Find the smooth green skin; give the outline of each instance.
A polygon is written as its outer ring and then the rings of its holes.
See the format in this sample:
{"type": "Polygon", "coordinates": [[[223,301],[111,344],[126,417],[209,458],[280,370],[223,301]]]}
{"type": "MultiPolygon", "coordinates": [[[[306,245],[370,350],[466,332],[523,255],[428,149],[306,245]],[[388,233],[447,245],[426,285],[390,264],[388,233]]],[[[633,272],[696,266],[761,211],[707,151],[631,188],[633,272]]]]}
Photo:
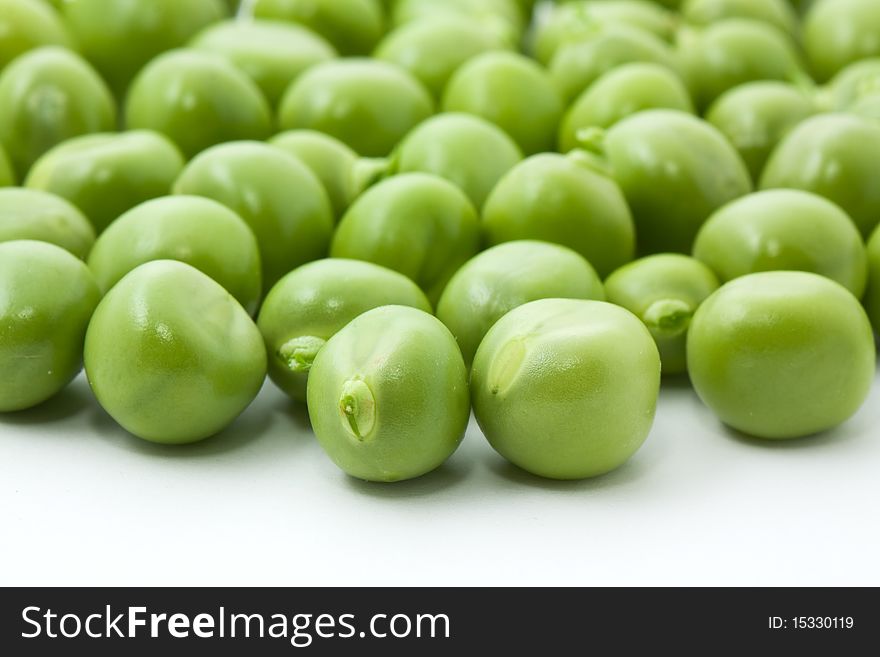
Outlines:
{"type": "Polygon", "coordinates": [[[851,219],[836,205],[817,195],[797,190],[779,190],[759,192],[734,201],[715,212],[702,227],[695,240],[693,254],[717,273],[722,282],[760,271],[785,270],[807,271],[825,276],[838,282],[859,298],[864,294],[867,275],[867,258],[863,239],[851,219]]]}
{"type": "Polygon", "coordinates": [[[390,305],[410,306],[431,314],[432,308],[424,293],[413,281],[402,274],[369,262],[331,258],[303,265],[287,275],[272,288],[261,307],[258,323],[266,345],[270,376],[275,384],[296,401],[305,401],[309,372],[316,356],[326,341],[356,317],[373,308],[390,305]]]}
{"type": "Polygon", "coordinates": [[[87,324],[100,298],[100,292],[90,272],[83,262],[62,248],[45,242],[22,240],[0,243],[0,413],[30,408],[54,396],[72,380],[82,367],[83,343],[87,324]]]}
{"type": "Polygon", "coordinates": [[[477,209],[482,208],[487,198],[500,179],[523,159],[523,154],[517,143],[500,128],[481,117],[460,113],[443,113],[425,121],[408,134],[395,152],[392,165],[400,172],[422,172],[434,174],[448,180],[465,192],[477,209]]]}
{"type": "Polygon", "coordinates": [[[644,255],[661,252],[689,253],[697,231],[710,214],[726,203],[750,192],[752,186],[747,168],[736,151],[723,135],[708,123],[683,112],[662,109],[644,111],[619,122],[607,132],[603,147],[615,178],[627,199],[635,221],[639,253],[644,255]]]}
{"type": "Polygon", "coordinates": [[[880,56],[880,40],[876,37],[880,29],[880,4],[872,0],[817,0],[806,14],[803,25],[803,44],[812,71],[819,83],[828,80],[846,66],[856,61],[870,57],[880,56]]]}
{"type": "Polygon", "coordinates": [[[1,143],[0,144],[0,187],[12,186],[16,184],[16,177],[12,167],[12,165],[6,152],[1,143]]]}
{"type": "Polygon", "coordinates": [[[585,257],[602,277],[633,258],[635,253],[635,231],[632,216],[620,189],[611,178],[593,169],[591,163],[582,161],[579,151],[567,156],[548,153],[532,156],[513,168],[497,185],[487,200],[484,208],[482,225],[485,242],[490,245],[516,240],[531,239],[561,244],[572,249],[585,257]]]}
{"type": "Polygon", "coordinates": [[[125,122],[128,129],[150,129],[164,134],[176,144],[187,159],[212,146],[223,142],[246,139],[266,139],[272,131],[272,119],[269,105],[259,88],[249,77],[220,55],[189,49],[181,49],[167,52],[152,60],[132,82],[125,109],[125,122]]]}
{"type": "Polygon", "coordinates": [[[624,25],[610,25],[598,31],[592,36],[560,48],[549,65],[550,78],[568,104],[604,74],[624,64],[638,62],[656,63],[678,73],[679,67],[674,51],[670,45],[649,32],[624,25]]]}
{"type": "Polygon", "coordinates": [[[839,205],[855,222],[863,236],[867,237],[880,220],[880,187],[877,183],[877,172],[880,167],[880,125],[865,118],[843,114],[824,114],[805,120],[792,130],[772,153],[761,178],[760,185],[761,189],[778,188],[800,189],[818,194],[839,205]]]}
{"type": "Polygon", "coordinates": [[[191,196],[169,196],[145,202],[122,215],[99,237],[88,259],[88,264],[104,294],[128,273],[142,264],[156,260],[177,260],[193,266],[221,285],[251,314],[255,312],[261,296],[261,270],[258,246],[253,233],[240,217],[220,203],[206,198],[191,196]]]}
{"type": "Polygon", "coordinates": [[[371,52],[384,33],[384,17],[381,9],[375,0],[256,0],[253,6],[253,16],[260,18],[283,20],[299,23],[323,37],[333,45],[338,52],[344,56],[365,55],[371,52]]]}
{"type": "Polygon", "coordinates": [[[630,115],[649,109],[667,108],[693,113],[694,107],[687,89],[680,77],[666,67],[652,63],[629,63],[607,72],[582,93],[565,114],[559,129],[559,148],[561,152],[568,152],[578,146],[577,132],[584,128],[596,127],[607,128],[630,115]]]}
{"type": "Polygon", "coordinates": [[[225,17],[227,10],[219,0],[94,0],[64,0],[62,8],[63,16],[84,55],[100,72],[120,100],[136,74],[150,61],[163,52],[182,46],[206,26],[225,17]]]}
{"type": "Polygon", "coordinates": [[[32,49],[48,45],[57,45],[71,48],[73,44],[67,29],[53,8],[32,0],[0,0],[0,72],[9,63],[20,55],[32,49]]]}
{"type": "Polygon", "coordinates": [[[326,40],[307,29],[294,24],[267,20],[254,20],[246,21],[230,19],[211,26],[197,35],[190,43],[191,47],[223,55],[255,82],[273,107],[277,105],[290,83],[306,70],[319,63],[333,59],[337,56],[336,50],[326,40]]]}
{"type": "Polygon", "coordinates": [[[852,106],[849,111],[854,114],[862,118],[874,121],[880,121],[880,92],[863,98],[852,106]]]}
{"type": "Polygon", "coordinates": [[[499,36],[511,44],[519,43],[526,28],[524,13],[510,0],[443,0],[439,2],[435,0],[396,0],[390,12],[391,25],[397,27],[407,23],[423,20],[434,21],[450,16],[461,16],[478,25],[482,30],[499,36]]]}
{"type": "Polygon", "coordinates": [[[300,265],[326,256],[334,224],[332,209],[328,196],[317,177],[299,160],[275,147],[257,142],[232,142],[209,149],[196,158],[187,166],[174,186],[175,194],[204,196],[219,201],[237,213],[252,229],[260,248],[264,294],[283,276],[300,265]]]}
{"type": "Polygon", "coordinates": [[[758,181],[772,152],[787,133],[800,123],[816,113],[818,108],[814,98],[794,85],[772,81],[758,81],[741,85],[722,94],[712,105],[706,113],[706,119],[728,138],[740,155],[748,168],[753,181],[758,181]]]}
{"type": "Polygon", "coordinates": [[[543,299],[522,305],[502,317],[489,331],[477,351],[471,374],[472,404],[477,421],[493,448],[514,464],[534,474],[553,479],[580,479],[604,474],[622,465],[642,445],[652,426],[660,384],[660,357],[649,331],[630,311],[602,301],[543,299]]]}
{"type": "Polygon", "coordinates": [[[830,104],[830,109],[843,110],[850,108],[864,98],[880,93],[880,57],[875,57],[854,62],[841,70],[827,83],[827,90],[831,97],[830,104]]]}
{"type": "Polygon", "coordinates": [[[459,267],[479,251],[480,227],[478,215],[466,195],[451,183],[434,175],[419,173],[408,173],[392,177],[372,187],[356,200],[341,221],[333,238],[330,253],[332,257],[363,260],[384,266],[406,275],[418,284],[433,304],[437,301],[446,284],[459,267]]]}
{"type": "Polygon", "coordinates": [[[870,322],[857,299],[838,283],[813,273],[785,271],[750,274],[725,284],[702,304],[694,316],[688,335],[688,368],[693,386],[702,401],[727,425],[746,434],[765,439],[786,439],[810,435],[835,427],[855,413],[866,398],[874,379],[876,354],[870,322]]]}
{"type": "Polygon", "coordinates": [[[650,331],[659,351],[663,375],[675,375],[687,372],[686,353],[687,332],[694,313],[701,303],[720,286],[718,279],[712,271],[698,260],[682,254],[656,254],[639,259],[621,267],[605,280],[605,288],[608,301],[624,308],[636,315],[650,331]]]}
{"type": "Polygon", "coordinates": [[[455,450],[462,439],[469,420],[470,408],[466,367],[453,337],[441,322],[426,312],[405,306],[384,306],[363,313],[335,334],[319,352],[310,371],[308,386],[308,409],[312,427],[319,442],[330,458],[347,474],[364,480],[388,482],[414,478],[438,468],[455,450]]]}
{"type": "Polygon", "coordinates": [[[867,246],[868,268],[869,276],[865,300],[865,305],[876,333],[880,335],[880,229],[876,229],[869,240],[867,246]]]}
{"type": "Polygon", "coordinates": [[[434,107],[430,94],[417,80],[404,70],[387,62],[365,59],[345,59],[320,64],[301,75],[290,87],[282,98],[279,108],[279,124],[282,129],[311,129],[326,133],[344,142],[363,157],[382,157],[388,155],[405,134],[432,114],[434,107]]]}
{"type": "Polygon", "coordinates": [[[446,287],[437,305],[437,316],[455,336],[466,363],[470,367],[479,344],[493,325],[510,310],[531,301],[547,298],[563,298],[605,300],[605,294],[601,280],[592,265],[576,252],[563,246],[537,241],[522,240],[500,244],[477,255],[458,270],[446,287]]]}
{"type": "Polygon", "coordinates": [[[725,19],[740,18],[756,20],[764,22],[795,38],[799,37],[799,23],[797,13],[786,0],[684,0],[681,9],[682,18],[687,22],[697,25],[709,25],[725,19]]]}
{"type": "Polygon", "coordinates": [[[77,208],[64,199],[49,193],[36,190],[17,188],[0,189],[0,242],[19,240],[33,240],[51,243],[68,251],[78,258],[85,259],[95,242],[95,232],[88,220],[77,208]]]}
{"type": "Polygon", "coordinates": [[[71,51],[55,46],[46,46],[28,52],[18,58],[4,69],[0,77],[0,140],[5,148],[15,170],[22,178],[38,158],[55,145],[78,135],[115,130],[116,124],[115,104],[111,94],[104,83],[86,61],[71,51]]]}
{"type": "Polygon", "coordinates": [[[518,144],[526,155],[546,151],[552,151],[555,145],[557,128],[564,108],[560,97],[546,71],[533,61],[520,54],[505,52],[489,52],[472,59],[458,70],[449,81],[443,97],[443,110],[447,112],[463,112],[480,116],[504,129],[518,144]]]}
{"type": "Polygon", "coordinates": [[[704,28],[679,32],[678,53],[684,76],[687,81],[696,105],[700,109],[705,109],[724,92],[748,82],[760,80],[792,80],[803,74],[798,55],[790,39],[773,27],[762,22],[745,19],[727,19],[704,28]]]}
{"type": "Polygon", "coordinates": [[[118,133],[107,133],[79,136],[61,143],[45,153],[32,167],[25,181],[26,187],[50,192],[67,199],[81,210],[99,233],[124,212],[145,201],[169,194],[173,183],[184,167],[183,157],[173,143],[159,133],[143,130],[118,133]]]}

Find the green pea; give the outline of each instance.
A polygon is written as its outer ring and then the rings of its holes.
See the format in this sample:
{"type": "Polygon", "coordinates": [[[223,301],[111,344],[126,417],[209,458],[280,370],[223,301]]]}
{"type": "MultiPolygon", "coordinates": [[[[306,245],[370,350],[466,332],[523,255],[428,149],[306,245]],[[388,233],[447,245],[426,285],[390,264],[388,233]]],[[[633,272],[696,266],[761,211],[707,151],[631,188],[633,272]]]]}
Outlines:
{"type": "Polygon", "coordinates": [[[11,163],[1,142],[0,145],[0,187],[13,186],[16,182],[16,176],[11,163]]]}
{"type": "Polygon", "coordinates": [[[42,46],[53,45],[72,47],[72,41],[66,28],[57,13],[53,8],[32,0],[0,0],[0,71],[15,58],[28,51],[42,46]]]}
{"type": "Polygon", "coordinates": [[[17,188],[0,189],[0,242],[19,240],[33,240],[51,243],[68,251],[78,258],[85,259],[95,242],[95,232],[88,220],[78,209],[63,198],[41,191],[17,188]]]}
{"type": "Polygon", "coordinates": [[[875,57],[854,62],[841,69],[829,82],[827,86],[831,98],[829,103],[832,109],[843,110],[848,109],[864,97],[880,93],[880,57],[875,57]]]}
{"type": "Polygon", "coordinates": [[[746,434],[767,439],[785,439],[809,435],[835,427],[853,415],[866,398],[874,378],[876,353],[870,323],[858,300],[840,284],[813,273],[781,271],[750,274],[727,283],[702,304],[693,318],[688,336],[688,369],[697,394],[722,422],[746,434]]]}
{"type": "Polygon", "coordinates": [[[566,298],[604,300],[605,296],[601,280],[592,265],[576,252],[563,246],[537,241],[524,240],[504,243],[493,247],[477,255],[458,270],[446,287],[437,305],[437,315],[455,336],[466,363],[469,367],[480,343],[488,331],[501,317],[514,308],[534,300],[546,298],[566,298]]]}
{"type": "Polygon", "coordinates": [[[797,14],[787,0],[684,0],[681,9],[682,17],[688,22],[699,25],[709,25],[725,19],[740,18],[757,20],[768,24],[793,37],[798,37],[799,27],[797,14]]]}
{"type": "Polygon", "coordinates": [[[547,153],[530,157],[512,169],[498,184],[489,197],[484,208],[482,228],[486,243],[492,245],[514,240],[531,239],[557,243],[569,247],[587,259],[600,275],[604,276],[634,257],[635,237],[633,219],[621,190],[611,178],[594,170],[590,162],[583,161],[578,151],[568,156],[547,153]]]}
{"type": "Polygon", "coordinates": [[[252,230],[260,248],[264,294],[285,274],[303,264],[323,257],[327,254],[334,223],[331,205],[326,193],[316,176],[300,161],[275,147],[255,142],[232,142],[211,148],[193,160],[184,170],[174,187],[175,194],[203,196],[221,202],[242,217],[252,230]]]}
{"type": "Polygon", "coordinates": [[[156,260],[177,260],[195,267],[221,285],[251,314],[255,312],[261,296],[260,258],[257,243],[251,230],[238,215],[216,201],[194,196],[175,196],[151,200],[133,208],[114,221],[95,243],[88,260],[88,264],[103,292],[107,292],[129,272],[144,263],[156,260]]]}
{"type": "Polygon", "coordinates": [[[392,177],[369,189],[355,201],[340,223],[332,241],[330,256],[368,261],[390,268],[411,278],[424,290],[432,303],[436,302],[446,284],[458,268],[479,250],[480,230],[477,212],[463,192],[442,178],[424,173],[409,173],[392,177]]]}
{"type": "Polygon", "coordinates": [[[314,67],[299,77],[284,94],[279,109],[279,122],[282,129],[311,129],[326,133],[339,139],[363,156],[380,157],[388,155],[405,134],[433,113],[433,103],[429,94],[419,82],[403,69],[386,62],[364,59],[349,59],[323,63],[314,67]]]}
{"type": "Polygon", "coordinates": [[[434,21],[451,16],[464,17],[479,26],[482,30],[501,35],[507,42],[515,43],[520,40],[525,29],[524,16],[518,7],[508,0],[444,0],[440,2],[433,0],[395,0],[391,13],[391,23],[395,26],[422,20],[434,21]]]}
{"type": "Polygon", "coordinates": [[[349,475],[366,480],[389,482],[414,478],[437,468],[456,450],[468,424],[470,410],[466,368],[454,339],[444,325],[431,315],[415,308],[385,305],[362,314],[336,333],[319,352],[310,371],[307,390],[309,415],[317,439],[332,460],[349,475]]]}
{"type": "Polygon", "coordinates": [[[337,57],[336,51],[326,40],[307,29],[294,24],[267,20],[254,20],[246,21],[230,19],[213,25],[200,33],[189,43],[192,47],[224,56],[255,82],[273,107],[277,105],[289,84],[311,66],[337,57]]]}
{"type": "Polygon", "coordinates": [[[81,136],[65,141],[46,152],[32,167],[25,182],[26,187],[52,192],[68,200],[81,210],[99,233],[121,214],[144,201],[169,194],[173,183],[184,166],[183,158],[173,143],[163,136],[151,131],[142,130],[119,133],[107,133],[81,136]]]}
{"type": "Polygon", "coordinates": [[[811,6],[804,19],[803,28],[804,48],[813,73],[820,82],[828,80],[847,65],[858,60],[880,55],[880,40],[876,37],[880,29],[880,4],[872,0],[819,0],[811,6]]]}
{"type": "Polygon", "coordinates": [[[0,369],[0,412],[23,410],[34,406],[54,396],[72,380],[82,367],[83,343],[87,325],[100,296],[98,288],[84,263],[62,248],[45,242],[20,240],[0,243],[0,369]]]}
{"type": "Polygon", "coordinates": [[[652,425],[660,383],[660,358],[650,333],[634,315],[620,307],[599,301],[560,299],[543,299],[524,304],[506,314],[489,331],[477,351],[471,374],[472,402],[476,419],[493,448],[514,464],[534,474],[555,479],[579,479],[604,474],[620,466],[634,454],[646,438],[652,425]]]}
{"type": "Polygon", "coordinates": [[[494,124],[477,116],[460,113],[444,113],[427,120],[414,129],[399,146],[392,161],[399,172],[422,172],[434,174],[450,181],[466,193],[477,209],[482,208],[486,199],[499,180],[511,169],[523,159],[522,151],[509,135],[494,124]]]}
{"type": "Polygon", "coordinates": [[[875,229],[867,245],[868,269],[869,276],[866,295],[866,307],[876,333],[880,335],[880,229],[875,229]]]}
{"type": "Polygon", "coordinates": [[[269,136],[272,128],[271,111],[265,98],[252,80],[219,55],[188,49],[166,52],[149,63],[133,81],[126,104],[125,119],[128,129],[151,129],[166,135],[176,144],[187,158],[191,158],[203,150],[222,142],[240,139],[263,139],[269,136]]]}
{"type": "Polygon", "coordinates": [[[566,113],[560,126],[559,147],[563,153],[578,147],[577,132],[583,128],[596,127],[607,128],[629,115],[648,109],[664,108],[692,112],[694,108],[687,89],[681,79],[668,68],[652,63],[633,63],[623,65],[604,74],[582,93],[566,113]]]}
{"type": "Polygon", "coordinates": [[[5,68],[0,77],[0,142],[4,145],[15,170],[23,177],[37,158],[54,146],[69,138],[84,134],[113,130],[115,126],[115,105],[110,92],[94,70],[75,53],[59,47],[47,46],[27,52],[5,68]]]}
{"type": "Polygon", "coordinates": [[[880,219],[880,187],[877,183],[877,172],[880,165],[880,125],[861,117],[842,114],[827,114],[817,116],[802,122],[787,135],[771,155],[760,181],[760,188],[789,188],[809,191],[824,197],[840,206],[855,222],[863,236],[868,236],[880,219]]]}
{"type": "Polygon", "coordinates": [[[556,133],[563,110],[562,101],[546,71],[537,64],[522,55],[506,52],[489,52],[474,58],[459,69],[450,80],[443,97],[443,110],[449,112],[463,112],[481,116],[505,130],[519,145],[526,154],[552,150],[556,140],[556,133]]]}
{"type": "Polygon", "coordinates": [[[316,355],[329,339],[356,317],[371,309],[388,305],[410,306],[429,313],[433,310],[421,289],[411,280],[402,274],[368,262],[331,258],[303,265],[281,279],[268,294],[261,308],[258,323],[266,344],[270,378],[286,393],[297,401],[305,401],[308,376],[316,355]]]}

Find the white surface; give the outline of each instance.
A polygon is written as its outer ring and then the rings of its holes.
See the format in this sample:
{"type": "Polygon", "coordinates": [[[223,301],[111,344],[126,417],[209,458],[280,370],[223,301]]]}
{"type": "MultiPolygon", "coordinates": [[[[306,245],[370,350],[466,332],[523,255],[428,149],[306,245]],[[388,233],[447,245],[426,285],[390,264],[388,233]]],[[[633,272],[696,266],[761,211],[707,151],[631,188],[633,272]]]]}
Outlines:
{"type": "Polygon", "coordinates": [[[366,484],[347,478],[325,457],[309,432],[302,412],[293,409],[269,382],[254,405],[225,433],[199,445],[180,448],[156,447],[124,434],[96,405],[82,377],[59,398],[38,410],[0,418],[0,585],[880,585],[880,380],[859,415],[833,433],[796,442],[762,443],[738,437],[720,426],[683,383],[665,384],[651,438],[629,464],[602,479],[576,483],[545,482],[507,466],[487,445],[473,422],[458,453],[438,471],[419,480],[390,485],[366,484]]]}

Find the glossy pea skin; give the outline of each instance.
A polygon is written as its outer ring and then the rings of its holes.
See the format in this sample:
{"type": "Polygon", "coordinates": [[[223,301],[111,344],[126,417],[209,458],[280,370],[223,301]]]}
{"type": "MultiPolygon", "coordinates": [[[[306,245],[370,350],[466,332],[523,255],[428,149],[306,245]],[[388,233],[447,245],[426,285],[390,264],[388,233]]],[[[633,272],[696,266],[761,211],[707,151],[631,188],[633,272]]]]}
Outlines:
{"type": "Polygon", "coordinates": [[[467,372],[454,338],[440,321],[424,311],[404,306],[385,306],[365,312],[336,333],[319,352],[310,371],[307,391],[309,415],[317,439],[330,458],[347,474],[364,480],[388,482],[414,478],[437,468],[454,452],[463,437],[470,414],[467,372]]]}
{"type": "Polygon", "coordinates": [[[72,41],[68,32],[56,11],[42,3],[29,0],[0,0],[0,71],[15,58],[32,49],[49,45],[72,47],[72,41]]]}
{"type": "Polygon", "coordinates": [[[816,101],[807,93],[791,84],[772,81],[758,81],[741,85],[722,94],[712,105],[706,113],[706,119],[729,139],[740,155],[748,168],[753,181],[757,182],[772,152],[786,134],[797,125],[817,112],[816,101]]]}
{"type": "Polygon", "coordinates": [[[437,301],[445,285],[462,264],[478,252],[480,241],[480,227],[477,212],[464,193],[444,179],[429,174],[409,173],[391,177],[369,189],[355,201],[341,221],[333,238],[330,253],[332,257],[363,260],[384,266],[406,275],[418,284],[433,304],[437,301]]]}
{"type": "Polygon", "coordinates": [[[875,229],[867,245],[867,252],[869,273],[869,277],[865,300],[865,304],[871,321],[874,328],[875,333],[880,334],[880,229],[875,229]]]}
{"type": "Polygon", "coordinates": [[[67,140],[51,149],[35,162],[25,181],[26,187],[51,192],[68,200],[81,210],[99,233],[121,214],[145,201],[169,194],[173,183],[184,166],[183,157],[173,143],[159,133],[145,130],[87,135],[67,140]]]}
{"type": "Polygon", "coordinates": [[[275,147],[257,142],[232,142],[211,148],[190,162],[173,187],[176,194],[203,196],[221,202],[242,217],[252,230],[260,247],[264,294],[283,276],[300,265],[326,256],[334,224],[330,201],[318,178],[299,160],[275,147]]]}
{"type": "Polygon", "coordinates": [[[827,89],[830,96],[830,108],[837,110],[845,110],[857,103],[860,99],[880,93],[880,56],[856,61],[840,70],[827,84],[827,89]]]}
{"type": "Polygon", "coordinates": [[[516,43],[520,40],[525,29],[524,16],[519,9],[509,0],[444,0],[440,2],[433,0],[395,0],[394,5],[390,12],[391,24],[395,26],[422,20],[436,21],[450,16],[466,18],[483,30],[497,35],[511,43],[516,43]]]}
{"type": "Polygon", "coordinates": [[[856,116],[873,121],[880,121],[880,92],[863,98],[852,106],[848,111],[856,116]]]}
{"type": "Polygon", "coordinates": [[[0,187],[13,186],[16,182],[16,176],[11,163],[7,154],[1,143],[0,144],[0,187]]]}
{"type": "Polygon", "coordinates": [[[798,15],[787,0],[685,0],[682,5],[681,12],[682,16],[687,22],[698,25],[708,25],[725,19],[736,18],[742,18],[762,21],[793,37],[797,37],[799,32],[798,15]]]}
{"type": "Polygon", "coordinates": [[[285,93],[279,106],[279,124],[282,129],[311,129],[326,133],[342,141],[361,155],[368,157],[382,157],[388,155],[405,134],[432,114],[434,109],[430,95],[422,85],[406,71],[390,63],[365,59],[348,59],[328,62],[315,66],[298,78],[285,93]]]}
{"type": "Polygon", "coordinates": [[[522,151],[514,140],[499,127],[480,117],[461,113],[443,113],[429,119],[418,126],[408,135],[395,151],[393,162],[398,172],[422,172],[434,174],[450,181],[466,193],[477,209],[482,208],[486,199],[499,180],[523,159],[522,151]]]}
{"type": "Polygon", "coordinates": [[[694,108],[687,89],[680,77],[666,67],[651,63],[633,63],[623,65],[604,74],[582,93],[567,111],[560,126],[559,137],[559,150],[566,153],[578,146],[577,134],[580,129],[592,127],[607,128],[626,117],[644,110],[662,108],[693,112],[694,108]]]}
{"type": "Polygon", "coordinates": [[[95,242],[95,232],[88,220],[77,208],[64,199],[52,194],[36,190],[16,188],[0,189],[0,242],[19,240],[32,240],[52,243],[68,251],[78,258],[85,259],[95,242]]]}
{"type": "Polygon", "coordinates": [[[876,353],[870,323],[858,300],[840,284],[814,273],[785,271],[750,274],[725,284],[698,308],[688,334],[688,371],[697,394],[722,422],[746,434],[765,439],[784,439],[805,436],[833,428],[853,415],[865,399],[874,380],[876,353]]]}
{"type": "Polygon", "coordinates": [[[650,333],[634,315],[623,308],[599,301],[560,299],[543,299],[522,305],[503,316],[489,331],[477,351],[471,374],[472,402],[476,419],[492,447],[515,465],[534,474],[553,479],[580,479],[604,474],[622,465],[642,445],[652,426],[660,382],[660,358],[650,333]]]}
{"type": "Polygon", "coordinates": [[[268,103],[254,82],[220,55],[189,49],[182,49],[167,52],[152,60],[138,75],[132,83],[125,107],[125,122],[128,129],[149,129],[162,133],[171,139],[188,159],[205,149],[222,142],[244,139],[263,139],[269,136],[272,128],[271,112],[268,103]]]}
{"type": "Polygon", "coordinates": [[[526,155],[554,149],[558,125],[563,111],[562,101],[546,71],[534,62],[519,54],[506,52],[489,52],[474,58],[458,70],[449,81],[443,96],[443,110],[449,112],[463,112],[481,116],[505,130],[518,144],[526,155]]]}
{"type": "Polygon", "coordinates": [[[116,112],[112,95],[95,71],[80,57],[71,51],[56,46],[46,46],[26,53],[7,66],[0,75],[0,138],[19,177],[24,177],[34,161],[53,146],[77,135],[115,130],[116,112]]]}
{"type": "Polygon", "coordinates": [[[484,239],[488,245],[523,239],[542,240],[567,246],[585,257],[602,277],[634,257],[635,239],[633,220],[625,199],[616,183],[607,176],[594,170],[589,163],[580,161],[578,152],[568,156],[546,153],[530,157],[515,167],[498,183],[485,204],[482,224],[484,239]]]}
{"type": "Polygon", "coordinates": [[[828,80],[847,65],[858,60],[880,55],[880,40],[876,37],[880,29],[880,5],[872,0],[817,0],[805,16],[803,26],[803,41],[806,54],[813,73],[820,83],[828,80]]]}
{"type": "Polygon", "coordinates": [[[421,289],[410,279],[399,273],[372,263],[348,259],[330,258],[303,265],[284,277],[272,288],[261,307],[258,324],[266,344],[270,377],[284,392],[297,401],[305,401],[308,376],[316,355],[329,339],[356,317],[373,308],[390,305],[409,306],[430,313],[433,309],[421,289]]]}
{"type": "Polygon", "coordinates": [[[266,20],[254,20],[246,21],[230,19],[213,25],[199,33],[190,43],[191,47],[224,56],[255,82],[273,108],[277,105],[284,92],[293,80],[310,67],[337,57],[336,50],[324,39],[305,28],[291,23],[266,20]]]}
{"type": "Polygon", "coordinates": [[[507,312],[530,301],[546,298],[566,298],[604,300],[605,295],[601,281],[592,265],[576,252],[563,246],[537,241],[522,240],[497,245],[477,255],[460,268],[447,285],[438,303],[437,316],[455,336],[466,363],[469,367],[477,349],[489,329],[507,312]]]}
{"type": "Polygon", "coordinates": [[[200,441],[224,429],[252,402],[262,385],[266,372],[266,356],[260,332],[244,309],[216,282],[189,265],[177,261],[161,260],[143,264],[125,276],[100,302],[89,325],[85,342],[85,369],[90,386],[102,407],[125,429],[139,438],[158,443],[179,444],[200,441]]]}
{"type": "Polygon", "coordinates": [[[837,204],[853,219],[863,236],[867,237],[880,220],[880,187],[877,183],[877,172],[880,165],[880,125],[867,119],[845,114],[822,114],[802,122],[790,132],[773,152],[764,170],[760,183],[761,189],[780,188],[800,189],[820,195],[837,204]]]}
{"type": "Polygon", "coordinates": [[[224,287],[252,315],[261,297],[261,276],[258,246],[252,232],[240,217],[220,203],[206,198],[191,196],[169,196],[145,202],[128,211],[111,224],[98,239],[88,259],[88,264],[103,292],[107,292],[129,272],[144,263],[156,260],[177,260],[191,265],[224,287]]]}
{"type": "Polygon", "coordinates": [[[0,243],[0,412],[23,410],[34,406],[54,396],[72,380],[82,367],[83,343],[87,325],[94,309],[100,299],[100,293],[91,274],[83,262],[62,248],[45,242],[21,240],[0,243]]]}

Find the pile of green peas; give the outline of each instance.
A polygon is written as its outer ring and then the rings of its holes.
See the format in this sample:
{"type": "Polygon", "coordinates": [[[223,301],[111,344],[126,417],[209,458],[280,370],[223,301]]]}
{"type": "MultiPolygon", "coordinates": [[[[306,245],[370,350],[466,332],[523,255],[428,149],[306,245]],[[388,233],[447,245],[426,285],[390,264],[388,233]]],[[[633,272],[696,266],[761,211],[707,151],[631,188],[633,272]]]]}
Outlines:
{"type": "Polygon", "coordinates": [[[512,463],[543,478],[576,479],[609,473],[633,456],[651,431],[662,377],[688,376],[698,397],[730,428],[761,439],[790,439],[815,434],[847,421],[865,401],[875,377],[880,308],[880,1],[864,0],[242,0],[0,0],[0,413],[32,408],[54,397],[84,368],[96,400],[123,428],[141,439],[166,444],[192,443],[219,433],[250,405],[268,377],[297,404],[306,404],[316,438],[335,464],[354,477],[378,482],[411,479],[439,467],[458,447],[473,412],[489,443],[512,463]]]}

